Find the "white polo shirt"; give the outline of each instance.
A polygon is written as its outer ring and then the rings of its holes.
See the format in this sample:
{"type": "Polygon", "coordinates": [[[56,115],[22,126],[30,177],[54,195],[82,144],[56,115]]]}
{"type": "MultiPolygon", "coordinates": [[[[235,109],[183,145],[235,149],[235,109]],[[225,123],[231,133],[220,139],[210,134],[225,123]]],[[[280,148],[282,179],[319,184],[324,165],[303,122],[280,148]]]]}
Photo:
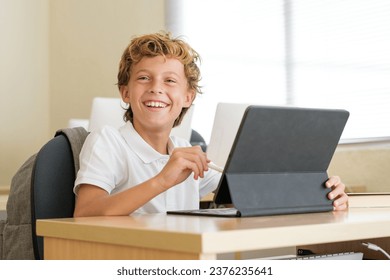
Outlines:
{"type": "MultiPolygon", "coordinates": [[[[142,183],[158,174],[163,168],[169,159],[169,155],[164,155],[159,153],[150,146],[136,131],[131,123],[127,122],[124,126],[118,129],[112,127],[106,126],[99,130],[90,133],[83,146],[80,155],[80,166],[75,183],[74,192],[77,196],[78,185],[83,184],[90,184],[95,185],[105,190],[111,194],[117,193],[142,183]]],[[[213,170],[209,170],[204,177],[195,181],[191,175],[182,183],[171,188],[157,196],[134,212],[137,213],[153,213],[164,212],[172,210],[199,209],[199,199],[212,191],[217,187],[221,174],[213,170]]],[[[168,150],[177,147],[184,147],[191,146],[187,140],[172,136],[170,138],[168,150]]]]}

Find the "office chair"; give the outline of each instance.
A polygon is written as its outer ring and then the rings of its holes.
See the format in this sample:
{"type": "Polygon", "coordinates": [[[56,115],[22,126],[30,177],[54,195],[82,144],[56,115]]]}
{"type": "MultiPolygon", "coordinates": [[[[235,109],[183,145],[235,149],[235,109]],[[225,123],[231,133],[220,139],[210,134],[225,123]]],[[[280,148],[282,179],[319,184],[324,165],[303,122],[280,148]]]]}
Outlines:
{"type": "Polygon", "coordinates": [[[36,219],[60,218],[73,217],[73,213],[75,205],[75,197],[73,192],[73,188],[76,174],[74,160],[71,146],[67,137],[63,134],[56,134],[58,135],[45,144],[37,154],[34,168],[32,172],[31,196],[31,217],[33,246],[35,259],[43,259],[43,238],[36,235],[36,219]]]}
{"type": "Polygon", "coordinates": [[[199,145],[202,149],[204,153],[205,151],[206,153],[207,145],[204,139],[201,135],[201,134],[196,131],[197,130],[192,129],[191,132],[190,142],[192,146],[199,145]]]}
{"type": "MultiPolygon", "coordinates": [[[[31,215],[32,235],[34,255],[35,259],[43,259],[43,238],[36,235],[36,219],[65,218],[73,217],[75,202],[75,197],[73,191],[74,182],[76,177],[74,152],[68,139],[64,134],[58,134],[43,146],[36,156],[35,163],[32,173],[31,192],[31,215]]],[[[203,138],[196,131],[192,131],[192,138],[194,144],[199,145],[204,149],[205,145],[203,138]]],[[[87,133],[85,130],[85,138],[87,133]]]]}

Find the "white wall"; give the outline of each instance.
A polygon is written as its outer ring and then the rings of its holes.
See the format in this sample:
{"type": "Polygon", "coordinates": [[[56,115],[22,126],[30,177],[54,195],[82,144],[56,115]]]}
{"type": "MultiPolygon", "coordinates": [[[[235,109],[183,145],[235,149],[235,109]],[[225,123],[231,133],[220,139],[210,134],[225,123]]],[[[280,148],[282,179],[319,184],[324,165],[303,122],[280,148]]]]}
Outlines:
{"type": "Polygon", "coordinates": [[[49,25],[48,0],[0,0],[0,126],[0,185],[9,185],[11,177],[28,156],[38,149],[49,135],[49,25]]]}
{"type": "Polygon", "coordinates": [[[129,42],[132,36],[164,30],[164,0],[0,0],[0,171],[0,185],[9,185],[13,175],[23,162],[53,136],[55,131],[66,126],[70,118],[88,118],[92,99],[96,96],[118,96],[116,78],[118,63],[123,50],[129,42]]]}
{"type": "Polygon", "coordinates": [[[119,93],[115,84],[119,61],[124,49],[130,41],[132,36],[147,33],[160,31],[164,29],[164,0],[158,0],[65,0],[55,0],[50,2],[50,61],[51,77],[50,81],[51,97],[50,109],[51,123],[51,133],[67,124],[69,118],[85,118],[89,116],[92,98],[96,96],[119,97],[119,93]]]}

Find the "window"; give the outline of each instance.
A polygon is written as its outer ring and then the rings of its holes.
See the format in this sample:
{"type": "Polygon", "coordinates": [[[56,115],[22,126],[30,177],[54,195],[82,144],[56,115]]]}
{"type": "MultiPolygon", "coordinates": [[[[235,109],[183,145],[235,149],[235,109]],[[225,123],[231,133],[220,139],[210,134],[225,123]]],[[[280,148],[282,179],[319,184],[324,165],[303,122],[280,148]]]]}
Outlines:
{"type": "Polygon", "coordinates": [[[280,0],[276,1],[258,0],[169,0],[167,4],[167,28],[175,35],[182,35],[202,56],[202,83],[205,94],[196,100],[193,127],[208,140],[210,135],[216,104],[220,102],[231,102],[278,105],[288,104],[307,107],[342,108],[349,110],[351,115],[342,138],[361,138],[390,136],[390,2],[382,0],[280,0]]]}

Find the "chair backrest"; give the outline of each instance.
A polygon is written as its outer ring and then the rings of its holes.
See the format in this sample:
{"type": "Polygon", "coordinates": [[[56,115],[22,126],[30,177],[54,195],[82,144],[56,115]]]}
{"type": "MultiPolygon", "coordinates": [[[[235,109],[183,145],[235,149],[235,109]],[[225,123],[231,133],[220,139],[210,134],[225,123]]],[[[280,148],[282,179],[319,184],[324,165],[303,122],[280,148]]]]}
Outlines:
{"type": "Polygon", "coordinates": [[[84,133],[78,136],[78,143],[71,143],[69,138],[64,134],[58,134],[41,148],[36,157],[35,163],[32,175],[32,180],[31,191],[32,197],[31,204],[32,232],[34,252],[36,259],[43,259],[43,241],[42,237],[37,237],[36,232],[35,224],[36,219],[61,218],[72,217],[75,204],[75,198],[73,190],[77,167],[75,167],[75,161],[78,161],[78,154],[88,132],[84,131],[84,133]],[[77,148],[73,146],[78,145],[77,148]]]}
{"type": "Polygon", "coordinates": [[[191,145],[196,146],[194,145],[199,145],[205,153],[207,149],[207,145],[203,137],[200,133],[193,129],[192,130],[190,141],[191,145]]]}
{"type": "Polygon", "coordinates": [[[109,125],[118,128],[125,124],[123,117],[125,110],[126,103],[125,105],[120,98],[95,97],[92,101],[92,105],[91,110],[89,121],[88,131],[92,131],[100,128],[105,125],[109,125]]]}
{"type": "Polygon", "coordinates": [[[26,259],[43,259],[43,243],[41,238],[36,236],[36,219],[71,217],[73,216],[74,201],[73,188],[76,173],[79,167],[79,154],[88,133],[84,128],[80,127],[64,129],[57,131],[55,137],[48,142],[41,148],[39,152],[29,157],[17,171],[13,177],[11,183],[9,195],[7,202],[7,219],[0,221],[0,237],[2,237],[2,242],[0,242],[0,259],[15,259],[19,260],[26,259]]]}
{"type": "Polygon", "coordinates": [[[48,142],[40,151],[37,155],[35,165],[32,176],[32,226],[34,253],[36,259],[43,259],[43,239],[35,235],[35,220],[38,219],[72,217],[74,209],[74,201],[73,186],[75,179],[75,174],[73,157],[69,142],[64,135],[59,135],[48,142]]]}

